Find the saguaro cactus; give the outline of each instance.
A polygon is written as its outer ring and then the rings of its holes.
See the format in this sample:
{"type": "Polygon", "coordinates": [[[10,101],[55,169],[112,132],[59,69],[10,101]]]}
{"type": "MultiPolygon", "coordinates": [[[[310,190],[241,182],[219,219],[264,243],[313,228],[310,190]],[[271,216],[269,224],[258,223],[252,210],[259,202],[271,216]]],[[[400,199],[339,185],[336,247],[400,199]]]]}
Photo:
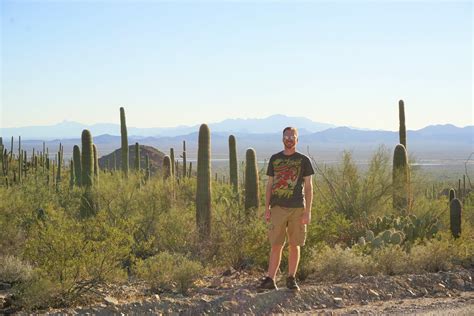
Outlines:
{"type": "Polygon", "coordinates": [[[58,168],[56,178],[56,182],[57,186],[59,186],[62,179],[62,172],[63,158],[63,154],[62,147],[60,144],[60,149],[58,152],[58,168]]]}
{"type": "Polygon", "coordinates": [[[170,148],[170,155],[171,167],[170,172],[172,177],[174,178],[175,176],[175,161],[174,148],[170,148]]]}
{"type": "Polygon", "coordinates": [[[123,107],[121,107],[120,109],[120,113],[121,135],[121,153],[122,171],[124,176],[128,178],[129,160],[129,156],[128,139],[126,123],[125,112],[123,107]]]}
{"type": "Polygon", "coordinates": [[[229,154],[230,180],[231,185],[233,186],[234,192],[238,192],[238,172],[237,155],[236,144],[236,140],[234,135],[230,135],[228,140],[229,146],[229,154]]]}
{"type": "Polygon", "coordinates": [[[187,166],[186,147],[186,143],[183,139],[183,152],[182,156],[183,160],[183,166],[182,173],[184,179],[187,175],[187,166]]]}
{"type": "Polygon", "coordinates": [[[409,206],[409,171],[407,154],[406,150],[404,146],[399,143],[395,148],[394,152],[393,161],[393,171],[392,175],[393,181],[393,207],[398,210],[403,210],[407,211],[409,206]]]}
{"type": "Polygon", "coordinates": [[[168,179],[171,175],[171,160],[169,156],[167,154],[163,159],[163,177],[164,179],[168,179]]]}
{"type": "Polygon", "coordinates": [[[93,184],[94,159],[93,152],[93,146],[91,133],[88,129],[83,130],[81,139],[82,141],[82,158],[81,156],[82,167],[81,169],[82,173],[81,182],[83,186],[87,187],[91,187],[93,184]]]}
{"type": "Polygon", "coordinates": [[[75,172],[74,161],[72,158],[70,161],[70,188],[73,188],[75,183],[75,172]]]}
{"type": "Polygon", "coordinates": [[[75,145],[74,144],[73,151],[74,168],[74,172],[75,180],[74,178],[75,185],[79,186],[83,185],[81,183],[82,169],[81,154],[79,146],[75,145]]]}
{"type": "Polygon", "coordinates": [[[450,229],[452,234],[454,238],[456,238],[460,237],[461,233],[461,222],[462,208],[462,204],[460,200],[456,198],[455,198],[451,201],[450,206],[450,229]]]}
{"type": "Polygon", "coordinates": [[[197,172],[197,179],[196,202],[196,222],[200,238],[204,239],[210,236],[211,230],[211,163],[210,159],[211,157],[210,132],[209,127],[205,124],[201,124],[199,131],[198,151],[197,172]]]}
{"type": "Polygon", "coordinates": [[[146,167],[145,172],[145,181],[148,181],[150,179],[151,175],[150,166],[149,157],[147,154],[145,157],[145,163],[146,167]]]}
{"type": "Polygon", "coordinates": [[[139,172],[140,170],[140,149],[139,144],[137,141],[135,144],[135,168],[136,172],[139,172]]]}
{"type": "Polygon", "coordinates": [[[450,204],[452,200],[456,198],[456,193],[454,189],[452,187],[449,191],[449,202],[450,204]]]}
{"type": "Polygon", "coordinates": [[[97,148],[95,144],[93,144],[93,165],[94,179],[96,184],[98,184],[99,180],[99,174],[100,172],[98,160],[98,152],[97,148]]]}
{"type": "Polygon", "coordinates": [[[405,101],[401,100],[399,102],[399,136],[400,144],[402,144],[407,150],[406,137],[406,132],[405,117],[404,102],[405,101]]]}
{"type": "Polygon", "coordinates": [[[246,150],[245,184],[245,208],[247,212],[252,208],[259,208],[259,198],[258,193],[259,189],[258,180],[258,173],[257,168],[256,153],[254,149],[250,148],[246,150]]]}

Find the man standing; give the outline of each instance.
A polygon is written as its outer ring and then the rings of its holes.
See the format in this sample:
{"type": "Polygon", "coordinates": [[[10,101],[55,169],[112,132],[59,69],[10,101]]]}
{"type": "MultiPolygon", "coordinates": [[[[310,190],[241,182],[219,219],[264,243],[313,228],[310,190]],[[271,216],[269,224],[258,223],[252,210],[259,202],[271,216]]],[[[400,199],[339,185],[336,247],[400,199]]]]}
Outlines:
{"type": "Polygon", "coordinates": [[[298,133],[295,127],[286,127],[283,131],[283,138],[284,150],[274,155],[270,158],[267,172],[268,180],[266,191],[265,218],[270,224],[268,235],[271,245],[268,272],[267,276],[258,287],[259,290],[277,289],[275,279],[281,260],[283,247],[287,236],[289,247],[288,274],[286,282],[288,289],[299,290],[295,277],[300,259],[300,247],[304,245],[306,237],[306,227],[311,221],[311,206],[313,197],[312,176],[314,172],[310,159],[306,156],[296,151],[296,146],[298,142],[298,133]]]}

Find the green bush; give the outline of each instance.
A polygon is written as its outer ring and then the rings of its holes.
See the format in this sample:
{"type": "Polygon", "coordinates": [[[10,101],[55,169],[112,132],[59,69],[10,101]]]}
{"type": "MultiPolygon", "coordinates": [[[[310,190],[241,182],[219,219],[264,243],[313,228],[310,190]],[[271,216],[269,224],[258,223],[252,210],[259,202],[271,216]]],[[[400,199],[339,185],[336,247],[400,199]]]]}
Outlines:
{"type": "Polygon", "coordinates": [[[50,298],[62,305],[69,305],[74,303],[84,294],[88,293],[107,281],[115,282],[125,280],[125,272],[121,268],[122,263],[130,252],[130,238],[120,230],[108,224],[106,212],[99,212],[95,217],[82,221],[78,221],[68,216],[54,216],[53,212],[47,221],[38,221],[31,226],[30,236],[25,245],[24,258],[33,264],[39,272],[36,283],[49,282],[54,289],[53,293],[57,293],[58,299],[50,298]]]}
{"type": "Polygon", "coordinates": [[[190,288],[194,287],[194,282],[203,276],[204,272],[204,268],[200,262],[194,261],[179,253],[171,253],[165,251],[144,260],[137,261],[134,268],[134,272],[138,278],[145,280],[151,285],[152,290],[157,291],[177,289],[180,293],[186,294],[190,288]]]}

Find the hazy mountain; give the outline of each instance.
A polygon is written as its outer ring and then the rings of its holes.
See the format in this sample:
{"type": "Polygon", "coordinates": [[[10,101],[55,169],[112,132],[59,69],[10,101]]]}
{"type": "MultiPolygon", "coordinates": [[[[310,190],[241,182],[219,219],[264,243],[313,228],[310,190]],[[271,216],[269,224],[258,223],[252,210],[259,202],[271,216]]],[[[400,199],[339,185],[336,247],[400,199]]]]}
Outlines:
{"type": "MultiPolygon", "coordinates": [[[[358,130],[345,127],[337,127],[314,133],[300,135],[298,149],[304,153],[310,152],[316,159],[331,161],[339,158],[343,150],[349,150],[353,152],[356,159],[366,160],[380,145],[384,145],[391,151],[398,142],[398,132],[384,131],[372,131],[358,130]]],[[[474,126],[459,128],[452,125],[432,125],[416,131],[407,131],[408,151],[419,159],[456,159],[462,162],[474,151],[474,126]]],[[[233,133],[236,137],[239,160],[243,159],[247,148],[251,147],[256,149],[258,160],[268,159],[272,153],[282,150],[281,132],[253,134],[241,132],[235,133],[215,131],[211,129],[211,149],[213,159],[228,159],[228,136],[233,133]]],[[[174,148],[177,158],[181,154],[183,141],[186,141],[188,159],[196,159],[198,134],[197,129],[191,133],[177,136],[151,137],[129,136],[129,144],[133,145],[136,141],[141,145],[152,146],[165,153],[169,153],[169,148],[174,148]]],[[[93,141],[98,146],[99,156],[106,155],[121,147],[120,136],[104,134],[93,137],[93,141]]],[[[73,146],[80,143],[80,137],[66,139],[47,141],[46,145],[51,153],[56,152],[60,141],[63,145],[66,160],[71,155],[73,146]]],[[[42,142],[37,140],[22,140],[22,147],[29,152],[34,148],[38,151],[42,149],[42,142]]],[[[3,142],[8,150],[10,149],[10,138],[3,138],[3,142]]],[[[16,138],[13,147],[17,148],[16,138]]]]}
{"type": "MultiPolygon", "coordinates": [[[[285,126],[298,126],[301,134],[306,134],[315,132],[334,127],[336,125],[323,123],[315,122],[303,117],[290,117],[282,115],[275,115],[261,119],[227,119],[221,122],[208,124],[212,132],[247,133],[272,133],[281,131],[285,126]]],[[[40,139],[49,140],[59,138],[76,138],[80,136],[83,129],[89,129],[93,135],[100,135],[104,134],[115,135],[120,135],[120,124],[103,123],[91,125],[87,125],[71,121],[64,121],[58,124],[47,126],[32,126],[13,128],[0,128],[0,135],[5,138],[13,136],[16,137],[20,136],[24,139],[40,139]]],[[[184,135],[192,133],[199,129],[199,125],[193,126],[182,126],[166,128],[146,128],[128,127],[128,135],[134,136],[151,137],[173,136],[184,135]]]]}

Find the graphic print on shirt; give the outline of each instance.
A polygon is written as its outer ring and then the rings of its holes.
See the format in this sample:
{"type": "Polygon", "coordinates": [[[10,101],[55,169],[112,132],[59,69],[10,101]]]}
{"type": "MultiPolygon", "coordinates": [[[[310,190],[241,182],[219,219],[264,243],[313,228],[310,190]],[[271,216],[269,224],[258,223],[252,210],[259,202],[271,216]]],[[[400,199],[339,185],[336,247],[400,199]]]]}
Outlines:
{"type": "Polygon", "coordinates": [[[273,162],[274,170],[274,182],[272,188],[272,194],[279,198],[291,198],[293,194],[294,189],[296,185],[300,174],[302,163],[302,159],[277,159],[273,162]]]}

